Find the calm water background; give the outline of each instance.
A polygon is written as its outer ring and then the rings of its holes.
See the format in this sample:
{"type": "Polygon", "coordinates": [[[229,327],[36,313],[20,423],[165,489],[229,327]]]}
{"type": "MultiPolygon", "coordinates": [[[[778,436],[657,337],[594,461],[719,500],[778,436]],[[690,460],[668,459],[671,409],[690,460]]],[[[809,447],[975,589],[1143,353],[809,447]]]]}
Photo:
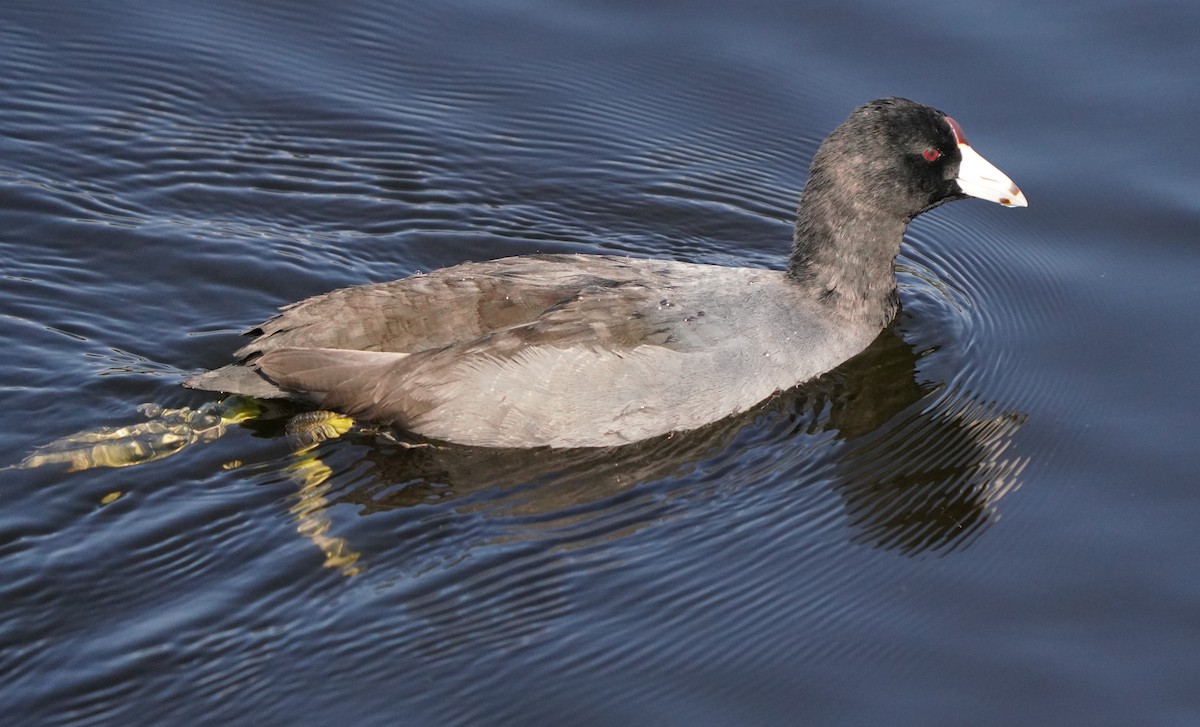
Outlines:
{"type": "Polygon", "coordinates": [[[701,725],[764,724],[1195,724],[1200,722],[1200,447],[1196,446],[1200,198],[1196,159],[1200,6],[1183,2],[1004,3],[570,2],[452,0],[438,3],[38,2],[0,8],[0,467],[72,431],[139,422],[138,403],[197,407],[211,398],[177,386],[186,373],[224,363],[243,329],[307,294],[461,262],[536,251],[617,253],[739,265],[781,266],[795,202],[817,143],[859,102],[903,94],[946,110],[1031,199],[1027,211],[965,201],[917,220],[900,261],[904,313],[868,353],[819,381],[706,431],[620,450],[569,455],[410,450],[366,433],[320,445],[321,478],[272,421],[233,429],[220,440],[132,469],[0,470],[0,720],[6,724],[701,725]],[[359,557],[360,573],[328,566],[312,529],[359,557]]]}

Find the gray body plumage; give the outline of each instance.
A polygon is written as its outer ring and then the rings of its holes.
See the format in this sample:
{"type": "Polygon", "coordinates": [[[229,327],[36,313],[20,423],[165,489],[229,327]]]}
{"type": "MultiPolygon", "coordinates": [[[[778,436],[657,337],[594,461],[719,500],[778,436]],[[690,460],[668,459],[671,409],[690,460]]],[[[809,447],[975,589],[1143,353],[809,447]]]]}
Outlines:
{"type": "Polygon", "coordinates": [[[774,393],[827,371],[866,346],[877,332],[834,317],[782,271],[588,255],[541,255],[465,264],[392,282],[343,289],[297,303],[260,327],[256,339],[237,353],[252,365],[232,365],[190,379],[188,386],[266,397],[302,395],[315,403],[370,420],[396,425],[431,438],[483,446],[601,446],[623,444],[672,431],[691,429],[742,411],[774,393]]]}

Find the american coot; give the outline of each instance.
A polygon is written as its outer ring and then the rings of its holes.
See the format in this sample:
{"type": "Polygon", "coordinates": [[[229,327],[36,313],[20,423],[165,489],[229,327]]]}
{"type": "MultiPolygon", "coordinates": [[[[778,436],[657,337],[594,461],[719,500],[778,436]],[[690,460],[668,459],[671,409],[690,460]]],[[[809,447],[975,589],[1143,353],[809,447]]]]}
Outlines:
{"type": "Polygon", "coordinates": [[[1010,179],[972,150],[958,124],[937,110],[897,97],[860,106],[826,139],[816,153],[801,199],[787,271],[741,268],[609,256],[546,254],[463,264],[391,282],[340,289],[293,304],[250,332],[254,340],[236,353],[240,362],[189,379],[187,387],[259,396],[296,398],[373,422],[396,426],[435,440],[490,447],[578,447],[611,446],[698,427],[747,409],[770,395],[825,373],[866,348],[895,315],[898,303],[893,265],[910,219],[944,202],[972,196],[1011,206],[1026,206],[1026,199],[1010,179]]]}

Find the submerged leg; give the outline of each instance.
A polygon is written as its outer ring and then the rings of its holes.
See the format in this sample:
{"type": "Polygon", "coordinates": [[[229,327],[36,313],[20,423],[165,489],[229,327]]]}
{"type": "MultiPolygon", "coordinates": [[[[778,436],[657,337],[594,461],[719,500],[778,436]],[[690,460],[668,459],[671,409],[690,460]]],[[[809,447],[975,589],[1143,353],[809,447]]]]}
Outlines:
{"type": "Polygon", "coordinates": [[[329,502],[325,496],[331,486],[327,482],[333,471],[321,461],[315,450],[319,443],[342,436],[354,425],[351,418],[327,411],[315,411],[297,415],[287,424],[287,431],[299,448],[294,452],[295,461],[286,469],[289,475],[299,486],[296,504],[290,508],[298,532],[309,540],[325,554],[325,567],[339,569],[344,576],[352,576],[362,572],[364,566],[359,563],[360,553],[351,549],[346,539],[328,534],[333,522],[325,512],[329,502]]]}
{"type": "MultiPolygon", "coordinates": [[[[120,427],[99,427],[78,432],[38,447],[14,467],[26,469],[63,464],[70,473],[102,467],[127,467],[163,459],[193,444],[211,442],[224,435],[229,425],[257,417],[263,409],[253,399],[235,396],[220,402],[210,402],[195,408],[186,407],[172,409],[153,404],[143,404],[137,409],[148,421],[120,427]]],[[[298,530],[325,554],[325,565],[351,577],[364,569],[358,562],[360,554],[352,550],[344,538],[327,535],[332,521],[324,512],[331,471],[317,456],[315,449],[319,443],[342,436],[355,424],[351,418],[327,411],[314,411],[297,415],[288,422],[287,433],[295,443],[294,462],[287,467],[288,476],[299,485],[296,503],[291,509],[298,530]]],[[[122,495],[118,492],[105,496],[104,505],[122,495]]]]}

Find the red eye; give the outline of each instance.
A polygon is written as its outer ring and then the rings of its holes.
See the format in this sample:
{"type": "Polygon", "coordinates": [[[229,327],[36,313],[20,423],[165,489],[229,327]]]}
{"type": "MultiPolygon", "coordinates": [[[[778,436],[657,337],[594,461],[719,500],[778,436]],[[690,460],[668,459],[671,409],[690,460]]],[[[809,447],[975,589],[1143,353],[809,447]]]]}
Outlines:
{"type": "Polygon", "coordinates": [[[940,150],[931,147],[924,150],[923,155],[924,159],[930,162],[935,161],[940,158],[941,154],[940,150]]]}

